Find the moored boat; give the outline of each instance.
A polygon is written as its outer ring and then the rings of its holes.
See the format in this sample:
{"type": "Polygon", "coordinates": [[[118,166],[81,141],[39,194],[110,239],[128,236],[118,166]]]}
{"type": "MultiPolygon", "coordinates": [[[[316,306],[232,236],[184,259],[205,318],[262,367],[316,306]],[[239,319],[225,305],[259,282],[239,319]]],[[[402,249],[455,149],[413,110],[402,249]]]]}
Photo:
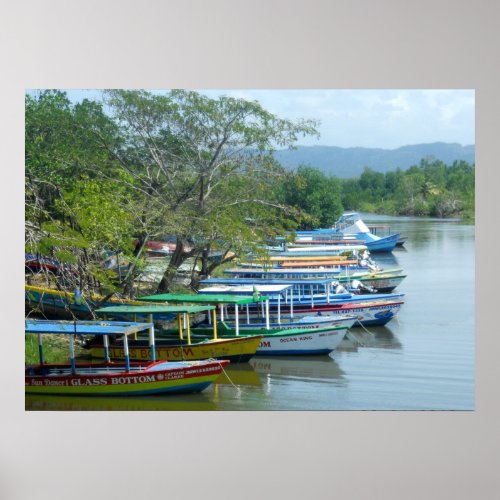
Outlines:
{"type": "MultiPolygon", "coordinates": [[[[224,285],[212,286],[200,289],[199,294],[215,295],[219,294],[240,295],[248,294],[254,289],[263,293],[272,294],[271,289],[275,289],[277,293],[288,294],[283,297],[270,300],[269,310],[271,315],[277,316],[280,314],[297,318],[315,315],[336,316],[354,316],[356,320],[353,326],[384,325],[396,316],[404,302],[404,294],[373,294],[369,295],[337,294],[336,299],[325,295],[306,295],[299,297],[293,295],[290,290],[293,285],[267,285],[254,284],[252,285],[224,285]]],[[[258,310],[254,308],[250,310],[250,317],[255,317],[260,314],[258,310]]]]}
{"type": "Polygon", "coordinates": [[[49,272],[53,274],[58,274],[62,268],[69,271],[72,269],[67,265],[65,265],[56,259],[47,257],[37,254],[25,253],[25,273],[49,272]]]}
{"type": "MultiPolygon", "coordinates": [[[[107,307],[97,310],[98,314],[106,317],[148,315],[151,323],[156,315],[171,314],[177,316],[177,327],[169,330],[170,334],[166,336],[160,332],[154,345],[150,345],[150,339],[140,335],[128,341],[128,348],[130,359],[141,360],[147,359],[150,351],[154,349],[156,359],[175,361],[184,360],[218,359],[229,360],[234,363],[246,362],[255,354],[262,337],[243,335],[233,339],[223,338],[218,335],[216,322],[212,325],[205,339],[201,340],[194,337],[191,325],[191,315],[211,313],[215,319],[215,307],[208,305],[168,305],[162,304],[148,305],[143,302],[138,306],[123,306],[107,307]]],[[[125,355],[124,345],[114,340],[108,347],[109,355],[112,359],[123,359],[125,355]]],[[[92,357],[106,357],[106,346],[102,343],[88,343],[92,357]]]]}
{"type": "MultiPolygon", "coordinates": [[[[268,334],[264,334],[260,341],[256,354],[269,356],[314,355],[328,354],[335,350],[347,333],[348,327],[344,325],[337,326],[312,326],[305,328],[292,328],[276,329],[268,334]]],[[[234,334],[234,330],[228,326],[226,329],[222,328],[220,330],[221,337],[233,338],[234,334]]],[[[259,328],[255,330],[245,329],[245,335],[256,336],[262,336],[262,329],[259,328]]],[[[204,338],[203,331],[199,330],[194,333],[195,337],[204,338]]],[[[352,319],[350,324],[354,323],[354,319],[352,319]]]]}
{"type": "MultiPolygon", "coordinates": [[[[315,302],[323,303],[338,302],[362,302],[366,300],[374,301],[379,300],[391,300],[397,298],[402,298],[405,294],[385,293],[381,293],[376,295],[370,294],[355,294],[348,291],[342,286],[339,286],[339,281],[335,278],[311,279],[264,279],[242,278],[210,278],[200,281],[204,285],[215,285],[239,287],[256,287],[258,291],[263,287],[268,286],[287,286],[291,287],[290,294],[290,302],[301,303],[310,303],[314,306],[315,302]]],[[[200,293],[217,293],[215,288],[213,292],[205,288],[200,290],[200,293]]]]}
{"type": "MultiPolygon", "coordinates": [[[[220,314],[217,330],[219,338],[237,338],[240,334],[253,337],[262,337],[256,353],[268,355],[310,355],[327,354],[335,349],[355,321],[355,317],[347,317],[337,318],[336,322],[321,318],[316,321],[312,318],[308,321],[293,323],[284,322],[280,324],[280,316],[278,311],[277,324],[271,325],[269,310],[269,298],[265,297],[265,305],[263,309],[257,306],[257,297],[251,298],[250,291],[245,296],[216,294],[212,295],[188,295],[164,294],[141,297],[144,301],[152,300],[156,302],[164,300],[170,303],[211,303],[219,306],[220,314]],[[246,310],[247,324],[240,320],[238,307],[243,305],[254,306],[253,322],[249,322],[250,314],[250,306],[246,310]],[[232,324],[228,325],[224,320],[224,316],[232,318],[232,324]],[[264,318],[263,322],[258,318],[262,314],[264,318]]],[[[192,338],[203,339],[208,338],[210,325],[199,325],[191,329],[192,338]]]]}
{"type": "MultiPolygon", "coordinates": [[[[98,295],[87,296],[83,295],[78,291],[61,291],[39,286],[25,285],[25,304],[26,312],[33,311],[37,312],[49,317],[54,317],[62,319],[96,319],[95,310],[101,307],[121,305],[141,305],[141,303],[135,300],[125,299],[114,297],[106,297],[98,295]]],[[[164,315],[161,319],[166,321],[174,318],[174,315],[164,315]]]]}
{"type": "Polygon", "coordinates": [[[306,282],[312,279],[324,279],[331,278],[348,287],[350,291],[368,290],[373,289],[377,292],[384,293],[392,292],[403,280],[407,276],[402,274],[402,269],[397,269],[382,271],[341,271],[336,269],[310,268],[274,268],[260,269],[252,267],[248,268],[239,267],[225,270],[224,273],[235,278],[246,279],[263,280],[267,279],[274,280],[301,279],[306,282]]]}
{"type": "Polygon", "coordinates": [[[228,362],[215,360],[172,362],[156,361],[153,349],[150,362],[137,364],[130,361],[128,353],[128,336],[144,330],[154,339],[154,328],[152,323],[81,321],[68,322],[40,320],[25,320],[25,334],[36,334],[39,338],[39,364],[25,366],[25,393],[30,394],[43,394],[85,396],[131,396],[157,394],[200,392],[214,382],[228,362]],[[100,364],[77,364],[74,348],[75,335],[89,335],[103,337],[105,346],[110,335],[122,335],[125,352],[125,362],[117,364],[108,362],[100,364]],[[70,364],[49,364],[44,361],[42,334],[69,336],[70,364]]]}
{"type": "Polygon", "coordinates": [[[340,242],[345,245],[354,244],[360,244],[365,245],[370,252],[391,252],[400,240],[400,233],[395,233],[381,237],[371,232],[370,229],[362,220],[359,213],[355,212],[345,212],[335,223],[333,227],[297,233],[297,239],[294,245],[304,247],[310,245],[311,240],[323,245],[336,245],[340,242]]]}
{"type": "Polygon", "coordinates": [[[323,244],[321,245],[292,246],[284,250],[273,251],[269,252],[270,256],[286,257],[309,256],[341,256],[354,251],[358,252],[362,252],[368,249],[367,244],[357,245],[351,245],[347,244],[339,245],[333,245],[323,244]]]}
{"type": "MultiPolygon", "coordinates": [[[[391,226],[387,225],[367,225],[367,226],[371,233],[377,236],[384,236],[378,233],[381,231],[384,233],[391,233],[391,226]]],[[[403,247],[406,242],[409,238],[405,236],[400,236],[396,244],[396,247],[403,247]]]]}
{"type": "Polygon", "coordinates": [[[376,236],[378,235],[372,233],[368,227],[361,218],[359,213],[355,212],[346,212],[337,220],[334,226],[334,230],[341,232],[346,237],[352,237],[363,240],[365,244],[370,252],[390,252],[393,250],[400,239],[400,233],[394,233],[384,237],[376,236]]]}

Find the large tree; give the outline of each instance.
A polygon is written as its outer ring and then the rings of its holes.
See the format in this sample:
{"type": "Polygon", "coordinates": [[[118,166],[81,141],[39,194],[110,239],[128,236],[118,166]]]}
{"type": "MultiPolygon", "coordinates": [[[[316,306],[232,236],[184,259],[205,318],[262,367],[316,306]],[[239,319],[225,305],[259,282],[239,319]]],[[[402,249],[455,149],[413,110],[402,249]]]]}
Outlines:
{"type": "Polygon", "coordinates": [[[55,257],[64,264],[56,284],[80,289],[85,292],[118,290],[132,281],[133,275],[116,278],[116,273],[106,270],[106,252],[121,253],[130,253],[130,238],[136,227],[131,221],[134,212],[130,207],[132,190],[125,194],[120,177],[122,170],[116,168],[116,160],[109,150],[119,148],[120,140],[117,128],[98,103],[86,100],[73,106],[62,91],[48,91],[26,95],[25,110],[25,202],[26,250],[44,256],[55,257]],[[112,180],[103,182],[102,173],[112,180]]]}
{"type": "Polygon", "coordinates": [[[149,236],[161,233],[175,235],[177,244],[168,268],[158,287],[158,292],[167,291],[178,268],[188,257],[195,256],[205,260],[202,267],[207,270],[207,260],[212,250],[219,250],[225,253],[232,249],[238,251],[261,241],[266,231],[284,219],[278,215],[284,207],[277,202],[270,187],[274,178],[283,172],[275,163],[272,155],[273,149],[293,146],[299,135],[316,134],[314,121],[301,120],[295,123],[278,117],[263,109],[259,103],[227,97],[212,99],[193,91],[174,90],[161,95],[143,91],[112,90],[106,92],[106,101],[125,139],[124,145],[112,151],[123,168],[134,180],[134,188],[144,196],[149,218],[154,213],[152,230],[141,235],[140,244],[149,236]]]}

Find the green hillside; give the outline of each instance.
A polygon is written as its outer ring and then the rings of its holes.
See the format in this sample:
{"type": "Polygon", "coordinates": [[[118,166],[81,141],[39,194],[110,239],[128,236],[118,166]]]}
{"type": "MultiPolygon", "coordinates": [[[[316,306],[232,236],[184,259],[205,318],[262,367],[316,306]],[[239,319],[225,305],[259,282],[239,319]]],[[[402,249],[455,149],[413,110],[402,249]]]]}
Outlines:
{"type": "Polygon", "coordinates": [[[357,177],[361,175],[365,167],[384,173],[398,168],[405,170],[413,165],[418,165],[422,159],[433,159],[440,160],[449,166],[455,161],[465,161],[471,164],[475,163],[475,145],[463,146],[459,144],[437,142],[429,144],[421,144],[404,146],[393,150],[369,148],[343,148],[331,146],[323,146],[299,147],[295,150],[280,150],[275,153],[275,157],[286,169],[294,169],[301,164],[318,168],[324,173],[342,178],[357,177]]]}

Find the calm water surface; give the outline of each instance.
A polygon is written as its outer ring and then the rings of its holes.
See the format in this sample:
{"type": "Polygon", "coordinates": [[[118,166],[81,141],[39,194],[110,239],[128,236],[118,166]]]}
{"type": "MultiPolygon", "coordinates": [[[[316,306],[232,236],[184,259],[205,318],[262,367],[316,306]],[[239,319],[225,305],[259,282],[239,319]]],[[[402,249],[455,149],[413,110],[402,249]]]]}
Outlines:
{"type": "Polygon", "coordinates": [[[180,396],[161,396],[126,399],[108,398],[104,399],[37,396],[26,396],[26,409],[33,410],[474,410],[474,226],[450,220],[394,217],[366,215],[362,218],[368,223],[387,224],[408,238],[403,249],[397,249],[391,254],[373,254],[374,259],[384,268],[402,267],[408,276],[397,290],[406,293],[405,302],[398,317],[383,327],[355,328],[331,356],[311,357],[255,357],[248,363],[229,366],[217,383],[199,394],[180,396]]]}

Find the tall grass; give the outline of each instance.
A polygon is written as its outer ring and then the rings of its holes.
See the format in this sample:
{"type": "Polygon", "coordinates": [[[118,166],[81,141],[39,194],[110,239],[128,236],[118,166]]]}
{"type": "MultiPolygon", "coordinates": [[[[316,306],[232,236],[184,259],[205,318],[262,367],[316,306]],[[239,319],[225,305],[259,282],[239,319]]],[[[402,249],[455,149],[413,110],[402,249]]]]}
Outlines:
{"type": "MultiPolygon", "coordinates": [[[[70,358],[69,349],[69,336],[53,335],[42,335],[42,342],[44,358],[44,361],[48,363],[62,363],[69,362],[70,358]]],[[[39,357],[38,336],[34,334],[27,334],[25,337],[25,364],[39,364],[39,357]]],[[[82,355],[89,353],[77,344],[75,344],[75,355],[82,355]]]]}

